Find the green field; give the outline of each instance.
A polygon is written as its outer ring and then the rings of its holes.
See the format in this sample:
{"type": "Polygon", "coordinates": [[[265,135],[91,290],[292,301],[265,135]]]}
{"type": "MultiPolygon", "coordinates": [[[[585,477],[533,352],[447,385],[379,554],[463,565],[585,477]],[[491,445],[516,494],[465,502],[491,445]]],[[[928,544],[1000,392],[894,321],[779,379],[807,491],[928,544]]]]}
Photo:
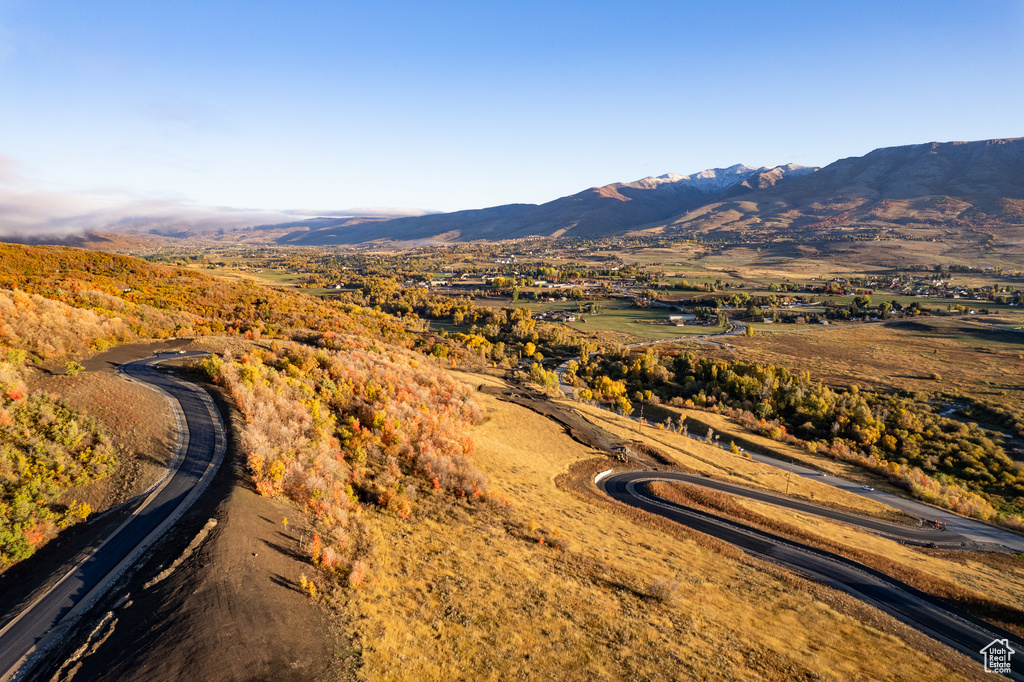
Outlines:
{"type": "Polygon", "coordinates": [[[257,272],[249,273],[254,277],[275,284],[292,285],[296,285],[306,280],[306,276],[290,272],[272,271],[257,272]]]}
{"type": "Polygon", "coordinates": [[[585,322],[568,323],[569,327],[580,331],[589,332],[605,331],[629,334],[640,338],[653,340],[689,336],[697,336],[720,333],[725,328],[714,326],[699,326],[695,325],[681,326],[653,323],[665,321],[675,311],[665,308],[633,308],[621,300],[601,301],[601,313],[596,315],[585,315],[585,322]]]}
{"type": "Polygon", "coordinates": [[[435,332],[444,331],[450,334],[461,333],[468,333],[470,329],[470,325],[466,325],[458,326],[449,320],[428,320],[430,331],[435,332]]]}

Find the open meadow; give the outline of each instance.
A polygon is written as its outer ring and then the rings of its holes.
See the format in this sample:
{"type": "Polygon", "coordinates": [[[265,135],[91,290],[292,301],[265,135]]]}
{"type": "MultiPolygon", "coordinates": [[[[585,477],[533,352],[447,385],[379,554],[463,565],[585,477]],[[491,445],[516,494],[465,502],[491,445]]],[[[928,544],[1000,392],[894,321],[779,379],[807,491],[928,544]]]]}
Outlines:
{"type": "MultiPolygon", "coordinates": [[[[488,419],[472,431],[476,444],[475,462],[511,507],[497,516],[467,509],[408,523],[382,522],[377,579],[346,596],[345,607],[362,644],[363,679],[447,679],[471,676],[477,679],[542,679],[819,678],[955,679],[977,675],[973,666],[854,600],[743,556],[719,543],[657,521],[577,489],[586,479],[567,475],[587,463],[586,472],[608,467],[603,454],[572,440],[556,423],[528,409],[480,394],[488,419]],[[885,658],[869,653],[885,649],[885,658]]],[[[679,452],[696,451],[695,459],[707,458],[699,445],[681,439],[679,452]]],[[[475,375],[461,375],[473,386],[497,381],[475,375]]]]}
{"type": "Polygon", "coordinates": [[[774,325],[763,328],[753,337],[736,337],[730,340],[736,351],[701,346],[699,353],[741,359],[748,362],[772,363],[807,371],[831,385],[846,386],[856,383],[863,387],[894,388],[911,391],[947,391],[1017,400],[1024,390],[1024,334],[969,319],[926,317],[881,323],[816,326],[774,325]]]}

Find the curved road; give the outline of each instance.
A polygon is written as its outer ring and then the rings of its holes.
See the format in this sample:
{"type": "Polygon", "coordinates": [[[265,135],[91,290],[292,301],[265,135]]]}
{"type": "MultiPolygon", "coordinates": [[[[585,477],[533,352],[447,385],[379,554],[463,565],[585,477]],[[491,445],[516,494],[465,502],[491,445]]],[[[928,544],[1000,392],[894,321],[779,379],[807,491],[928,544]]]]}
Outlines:
{"type": "MultiPolygon", "coordinates": [[[[775,563],[847,593],[880,609],[905,623],[977,661],[982,661],[981,650],[996,639],[1007,639],[1015,651],[1024,653],[1024,644],[1014,635],[974,617],[882,573],[844,557],[658,498],[643,489],[645,482],[659,480],[678,480],[658,472],[630,472],[599,477],[598,484],[608,495],[631,506],[659,515],[735,545],[749,554],[775,563]]],[[[1024,660],[1012,660],[1012,679],[1024,680],[1024,660]]]]}
{"type": "Polygon", "coordinates": [[[923,519],[942,521],[946,526],[948,534],[961,536],[988,549],[1009,550],[1018,553],[1024,552],[1024,537],[982,521],[962,516],[920,501],[873,489],[866,489],[860,484],[838,477],[830,475],[822,477],[821,472],[806,466],[785,461],[750,451],[746,451],[754,460],[803,477],[810,477],[830,486],[867,498],[923,519]]]}
{"type": "Polygon", "coordinates": [[[223,458],[226,447],[223,422],[210,396],[200,389],[157,370],[153,365],[162,361],[206,354],[199,352],[165,354],[125,364],[120,369],[123,374],[164,394],[174,406],[180,434],[178,452],[165,477],[148,494],[141,506],[88,557],[72,569],[58,582],[0,630],[0,679],[7,680],[26,673],[35,659],[60,637],[167,528],[177,520],[206,487],[223,458]],[[182,419],[188,428],[182,432],[182,419]]]}
{"type": "MultiPolygon", "coordinates": [[[[820,470],[783,460],[739,447],[741,452],[748,454],[754,460],[792,474],[813,478],[826,485],[868,498],[919,518],[942,522],[947,527],[947,534],[943,536],[943,543],[961,540],[975,543],[983,548],[1024,553],[1024,537],[985,522],[965,517],[920,501],[873,489],[836,476],[823,476],[820,470]]],[[[575,398],[574,389],[564,381],[564,374],[568,367],[569,359],[556,368],[561,391],[571,399],[575,398]]],[[[692,432],[688,437],[699,441],[704,439],[692,432]]],[[[636,416],[629,419],[637,420],[636,416]]]]}
{"type": "MultiPolygon", "coordinates": [[[[675,472],[657,472],[658,480],[685,483],[735,495],[841,522],[903,542],[918,545],[946,545],[958,547],[967,543],[967,538],[957,533],[924,526],[909,526],[892,523],[868,516],[835,509],[756,489],[717,480],[698,475],[675,472]]],[[[636,472],[629,474],[622,474],[616,478],[624,480],[651,480],[651,472],[636,472]]]]}

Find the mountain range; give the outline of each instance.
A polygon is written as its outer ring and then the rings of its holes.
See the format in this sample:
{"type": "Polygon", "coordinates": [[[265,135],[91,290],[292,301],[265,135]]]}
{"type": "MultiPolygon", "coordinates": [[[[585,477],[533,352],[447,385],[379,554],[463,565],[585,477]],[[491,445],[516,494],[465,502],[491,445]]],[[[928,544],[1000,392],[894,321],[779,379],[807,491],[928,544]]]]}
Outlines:
{"type": "Polygon", "coordinates": [[[538,236],[594,238],[640,233],[761,241],[800,236],[832,236],[841,231],[895,231],[904,236],[930,236],[936,229],[972,231],[1000,228],[1024,228],[1024,138],[966,142],[931,143],[878,149],[864,156],[842,159],[822,168],[790,165],[754,168],[739,164],[688,175],[671,174],[596,187],[542,204],[512,204],[480,209],[367,222],[325,218],[289,224],[277,242],[299,245],[353,244],[377,240],[412,241],[451,241],[496,240],[538,236]]]}
{"type": "Polygon", "coordinates": [[[297,231],[282,238],[283,243],[314,245],[363,242],[378,239],[404,241],[415,240],[466,241],[481,239],[495,240],[534,236],[567,236],[591,238],[623,233],[638,226],[656,224],[714,201],[731,199],[759,189],[770,187],[783,180],[813,173],[816,169],[793,164],[771,168],[754,168],[739,164],[727,168],[711,169],[691,175],[668,174],[627,183],[618,183],[592,188],[542,204],[511,204],[482,209],[435,214],[370,223],[354,223],[350,221],[319,221],[310,225],[312,229],[297,231]]]}

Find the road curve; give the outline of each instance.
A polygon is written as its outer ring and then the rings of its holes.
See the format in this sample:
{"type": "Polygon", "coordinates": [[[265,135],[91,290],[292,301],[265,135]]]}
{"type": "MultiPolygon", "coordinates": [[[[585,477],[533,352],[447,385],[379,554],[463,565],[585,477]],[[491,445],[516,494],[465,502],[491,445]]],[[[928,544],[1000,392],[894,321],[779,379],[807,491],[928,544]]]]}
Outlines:
{"type": "MultiPolygon", "coordinates": [[[[677,480],[660,472],[630,472],[609,475],[599,479],[598,486],[610,496],[629,505],[664,517],[737,546],[748,554],[778,564],[851,595],[884,611],[899,620],[981,663],[981,650],[996,639],[1007,639],[1016,651],[1024,651],[1024,645],[1017,636],[998,628],[878,571],[835,554],[703,512],[669,502],[643,490],[644,482],[659,480],[677,480]]],[[[1013,659],[1011,679],[1024,680],[1024,661],[1013,659]]]]}
{"type": "Polygon", "coordinates": [[[753,460],[802,477],[812,478],[832,487],[875,501],[919,518],[941,521],[946,527],[948,533],[961,536],[978,547],[1018,553],[1024,552],[1024,537],[986,522],[962,516],[917,500],[870,488],[866,488],[861,484],[831,475],[822,478],[820,471],[792,462],[782,460],[751,451],[743,451],[748,453],[753,460]]]}
{"type": "MultiPolygon", "coordinates": [[[[888,522],[868,516],[835,509],[752,488],[708,478],[704,476],[675,472],[657,472],[659,480],[685,483],[731,494],[845,523],[877,534],[909,544],[960,547],[967,544],[968,539],[959,534],[930,527],[907,526],[888,522]]],[[[635,472],[621,475],[622,480],[650,480],[650,472],[635,472]]]]}
{"type": "Polygon", "coordinates": [[[25,674],[39,656],[68,629],[163,532],[178,519],[206,487],[223,458],[226,447],[223,422],[210,396],[204,391],[156,369],[154,365],[161,361],[205,354],[197,351],[184,354],[164,354],[122,365],[120,371],[127,377],[155,389],[169,399],[175,411],[180,433],[179,450],[166,475],[147,495],[141,506],[92,553],[0,630],[0,679],[9,680],[25,674]]]}
{"type": "MultiPolygon", "coordinates": [[[[919,518],[943,522],[949,535],[944,536],[943,542],[948,543],[956,536],[979,549],[991,549],[1024,553],[1024,537],[994,525],[974,519],[916,500],[881,491],[832,475],[823,477],[820,470],[742,448],[740,451],[759,463],[766,464],[789,474],[813,478],[819,482],[870,499],[919,518]]],[[[570,361],[566,360],[556,370],[559,380],[559,387],[568,398],[575,399],[574,388],[566,383],[564,377],[570,361]]],[[[690,432],[689,437],[694,440],[704,440],[699,436],[690,432]]],[[[627,417],[635,421],[637,417],[627,417]]]]}

